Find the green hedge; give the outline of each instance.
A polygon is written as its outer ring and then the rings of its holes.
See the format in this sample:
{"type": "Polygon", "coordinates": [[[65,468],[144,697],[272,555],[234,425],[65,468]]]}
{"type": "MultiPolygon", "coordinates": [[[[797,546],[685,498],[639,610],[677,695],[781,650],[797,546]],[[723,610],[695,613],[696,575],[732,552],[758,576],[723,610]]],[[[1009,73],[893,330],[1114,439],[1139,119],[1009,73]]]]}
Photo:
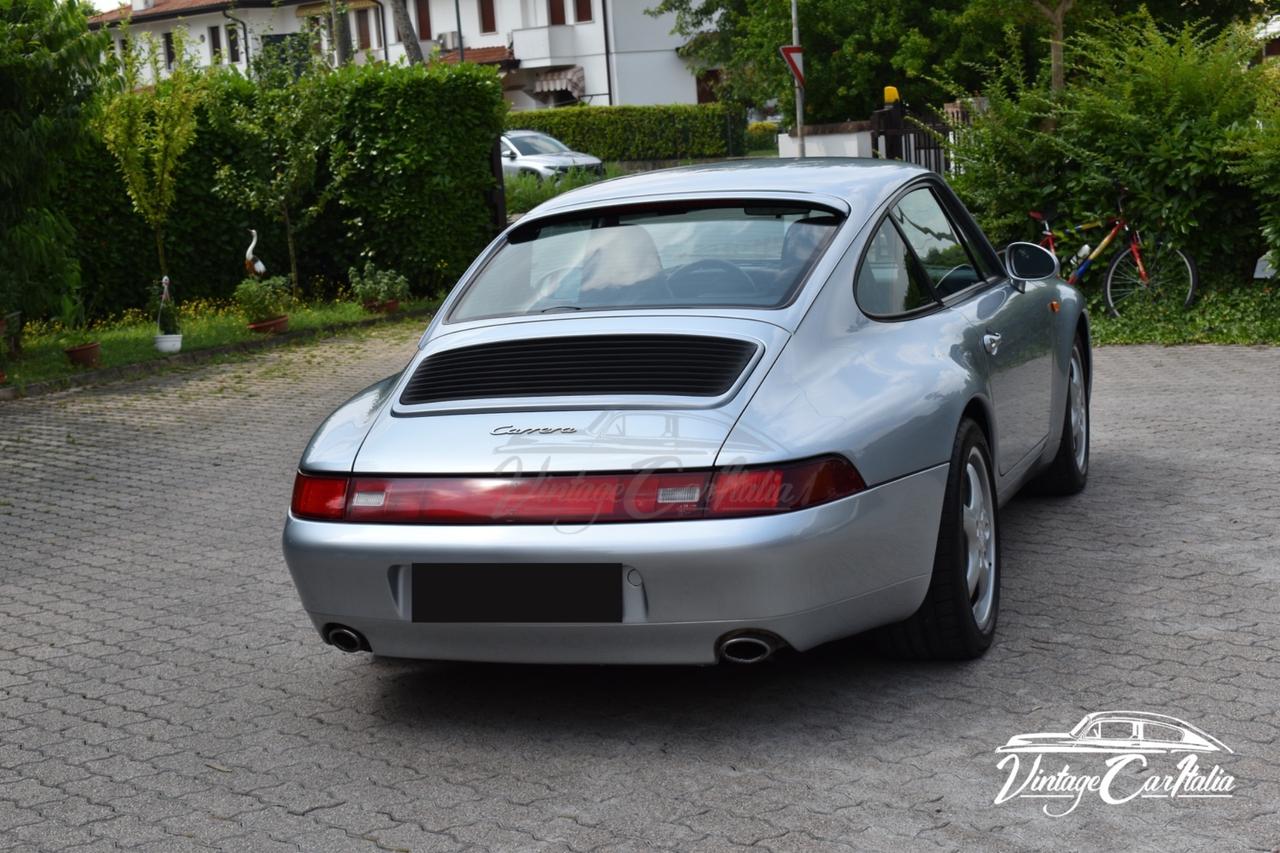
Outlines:
{"type": "MultiPolygon", "coordinates": [[[[428,295],[456,278],[493,235],[486,193],[493,187],[489,154],[506,110],[496,73],[479,65],[352,66],[327,75],[325,82],[334,124],[307,207],[327,201],[297,233],[300,276],[306,296],[332,295],[350,268],[367,259],[408,276],[416,293],[428,295]]],[[[244,275],[243,259],[251,227],[260,233],[256,252],[272,274],[287,274],[289,266],[284,231],[278,223],[213,193],[217,161],[239,157],[234,138],[208,121],[209,111],[225,108],[225,99],[253,97],[253,83],[226,69],[214,73],[194,144],[179,167],[177,198],[167,230],[166,247],[175,291],[180,298],[206,297],[229,299],[244,275]]],[[[149,284],[158,277],[152,233],[131,207],[115,163],[101,143],[94,140],[68,165],[69,179],[59,205],[75,227],[86,304],[92,315],[100,316],[147,304],[149,284]]]]}
{"type": "Polygon", "coordinates": [[[528,111],[509,114],[507,128],[539,130],[557,138],[575,150],[591,154],[607,161],[639,161],[742,156],[745,152],[745,113],[739,109],[722,104],[689,105],[574,107],[528,111]]]}

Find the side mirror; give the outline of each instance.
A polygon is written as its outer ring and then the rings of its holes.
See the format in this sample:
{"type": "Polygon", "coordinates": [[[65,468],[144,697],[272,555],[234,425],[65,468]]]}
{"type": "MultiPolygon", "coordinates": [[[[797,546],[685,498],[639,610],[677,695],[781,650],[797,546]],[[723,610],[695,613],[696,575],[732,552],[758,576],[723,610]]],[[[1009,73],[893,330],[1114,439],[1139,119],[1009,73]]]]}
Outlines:
{"type": "Polygon", "coordinates": [[[504,152],[504,156],[508,159],[512,160],[516,159],[516,152],[513,150],[508,149],[508,150],[504,152]]]}
{"type": "Polygon", "coordinates": [[[1007,272],[1011,278],[1018,282],[1041,281],[1058,275],[1060,268],[1057,256],[1040,245],[1026,242],[1016,242],[1010,244],[1003,253],[1007,272]]]}

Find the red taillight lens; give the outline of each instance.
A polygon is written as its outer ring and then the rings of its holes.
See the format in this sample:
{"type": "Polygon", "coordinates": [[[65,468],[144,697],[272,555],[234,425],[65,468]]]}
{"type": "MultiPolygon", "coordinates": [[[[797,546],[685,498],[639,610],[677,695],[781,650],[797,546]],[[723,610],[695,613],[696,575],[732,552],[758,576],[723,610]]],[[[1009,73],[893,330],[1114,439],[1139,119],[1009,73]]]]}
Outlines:
{"type": "Polygon", "coordinates": [[[837,456],[829,456],[803,462],[757,468],[721,469],[715,475],[705,517],[723,517],[768,514],[797,510],[829,502],[864,490],[866,485],[859,473],[847,459],[837,456]]]}
{"type": "Polygon", "coordinates": [[[640,521],[698,517],[701,513],[710,474],[642,472],[630,474],[578,475],[548,475],[510,478],[494,477],[357,478],[353,481],[347,516],[350,521],[441,523],[586,523],[604,521],[640,521]]]}
{"type": "Polygon", "coordinates": [[[867,487],[854,466],[841,456],[829,456],[798,463],[700,472],[638,472],[618,474],[545,475],[516,477],[338,477],[298,474],[293,495],[293,514],[301,518],[376,523],[462,524],[631,522],[734,517],[781,513],[819,505],[860,492],[867,487]]]}
{"type": "Polygon", "coordinates": [[[348,478],[342,477],[309,475],[299,472],[296,477],[292,498],[291,508],[294,515],[301,518],[328,520],[342,520],[345,514],[348,478]]]}

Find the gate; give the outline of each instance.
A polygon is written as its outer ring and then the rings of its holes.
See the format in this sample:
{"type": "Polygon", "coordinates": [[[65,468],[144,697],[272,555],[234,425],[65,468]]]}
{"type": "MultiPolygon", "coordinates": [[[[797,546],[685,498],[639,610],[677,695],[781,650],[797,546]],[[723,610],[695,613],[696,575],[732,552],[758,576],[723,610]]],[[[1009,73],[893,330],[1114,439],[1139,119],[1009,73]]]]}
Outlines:
{"type": "Polygon", "coordinates": [[[901,102],[897,101],[871,113],[871,144],[873,157],[900,160],[922,166],[941,174],[946,174],[951,167],[945,143],[951,129],[942,118],[930,112],[909,113],[901,102]]]}

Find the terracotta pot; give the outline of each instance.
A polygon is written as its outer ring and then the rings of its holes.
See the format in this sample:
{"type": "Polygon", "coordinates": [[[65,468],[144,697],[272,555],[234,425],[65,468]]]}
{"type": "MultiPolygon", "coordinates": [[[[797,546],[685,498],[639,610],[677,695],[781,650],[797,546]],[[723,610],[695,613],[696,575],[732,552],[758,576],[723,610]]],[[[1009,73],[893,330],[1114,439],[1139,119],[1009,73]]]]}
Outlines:
{"type": "Polygon", "coordinates": [[[64,352],[73,365],[92,368],[99,366],[100,354],[100,342],[96,341],[64,349],[64,352]]]}
{"type": "Polygon", "coordinates": [[[399,308],[400,303],[398,299],[392,299],[382,302],[379,306],[380,311],[385,314],[390,314],[396,312],[399,308]]]}
{"type": "Polygon", "coordinates": [[[381,303],[377,300],[364,300],[362,303],[362,307],[369,312],[375,312],[379,310],[381,303]]]}
{"type": "Polygon", "coordinates": [[[0,370],[0,385],[4,385],[7,381],[7,377],[6,373],[2,370],[0,370]]]}
{"type": "Polygon", "coordinates": [[[154,344],[157,351],[166,354],[171,354],[180,352],[182,343],[182,334],[158,334],[154,336],[154,344]]]}
{"type": "Polygon", "coordinates": [[[288,325],[288,315],[281,315],[268,320],[248,324],[248,328],[256,333],[267,334],[272,334],[286,332],[288,325]]]}

